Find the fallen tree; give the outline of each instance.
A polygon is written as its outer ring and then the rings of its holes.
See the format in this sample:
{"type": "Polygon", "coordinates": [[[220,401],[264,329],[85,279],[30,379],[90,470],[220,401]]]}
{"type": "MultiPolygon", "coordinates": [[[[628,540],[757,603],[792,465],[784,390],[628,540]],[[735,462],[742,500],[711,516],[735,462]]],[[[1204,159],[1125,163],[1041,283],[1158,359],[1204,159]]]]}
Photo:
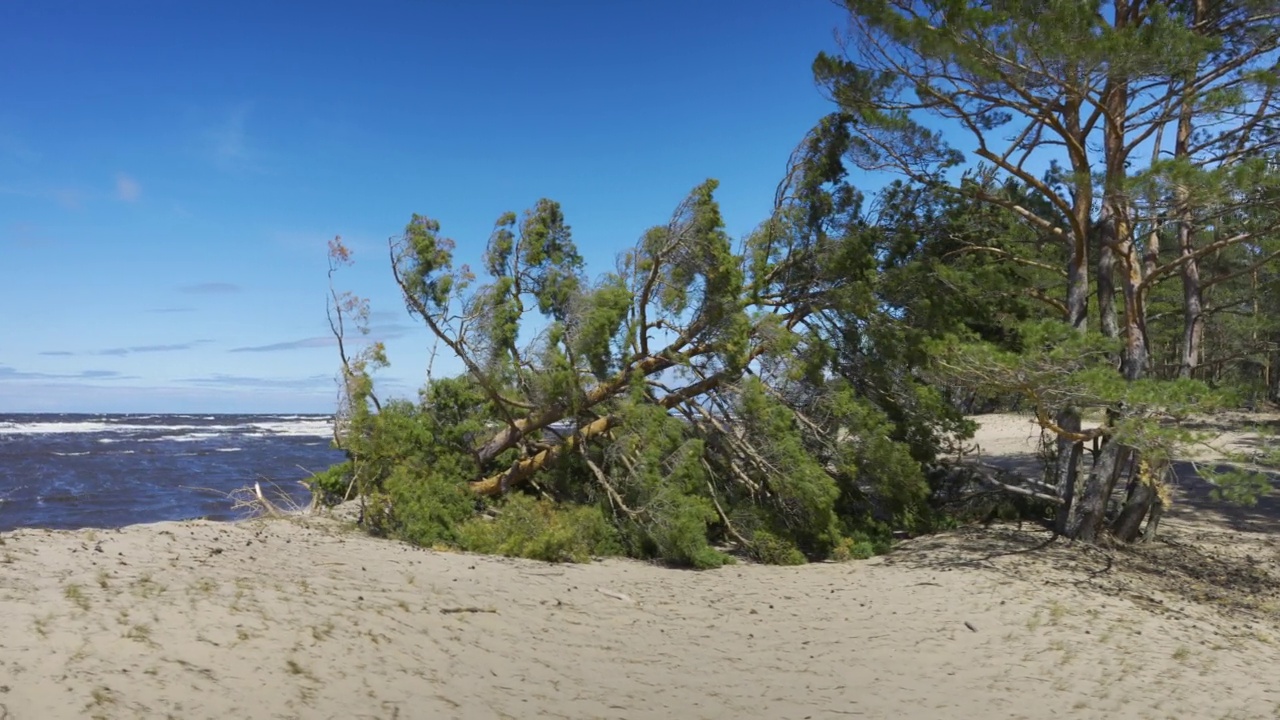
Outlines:
{"type": "MultiPolygon", "coordinates": [[[[602,277],[590,281],[559,205],[544,199],[519,219],[510,213],[500,217],[483,254],[484,281],[455,260],[455,245],[433,220],[417,215],[391,244],[391,265],[409,311],[465,369],[462,376],[429,380],[418,403],[374,400],[370,369],[385,361],[380,348],[350,360],[343,351],[344,396],[339,443],[351,460],[324,478],[329,487],[358,494],[372,504],[365,518],[373,529],[420,542],[546,553],[503,534],[556,535],[583,554],[579,541],[601,548],[703,567],[724,562],[723,543],[772,563],[870,553],[897,527],[921,528],[929,522],[926,469],[943,437],[964,426],[957,415],[911,399],[930,395],[906,366],[883,370],[877,392],[868,392],[867,378],[842,377],[834,328],[882,311],[874,299],[876,229],[857,212],[858,195],[831,178],[807,185],[803,167],[792,179],[799,191],[781,199],[775,213],[736,249],[724,229],[711,180],[695,188],[667,222],[651,229],[602,277]],[[526,527],[510,527],[518,515],[526,527]]],[[[364,307],[335,293],[334,334],[342,334],[343,308],[364,307]]]]}

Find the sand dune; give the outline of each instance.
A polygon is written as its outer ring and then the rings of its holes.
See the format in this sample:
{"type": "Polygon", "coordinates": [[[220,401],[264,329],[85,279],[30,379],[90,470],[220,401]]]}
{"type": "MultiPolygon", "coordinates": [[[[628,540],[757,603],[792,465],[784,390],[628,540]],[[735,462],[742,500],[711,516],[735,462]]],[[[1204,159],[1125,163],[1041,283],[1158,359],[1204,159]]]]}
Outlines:
{"type": "Polygon", "coordinates": [[[222,524],[190,521],[75,533],[25,530],[0,535],[0,719],[84,718],[1280,718],[1280,690],[1273,677],[1280,654],[1280,546],[1274,533],[1238,531],[1215,522],[1173,518],[1159,547],[1105,552],[1067,546],[1031,529],[975,528],[905,542],[890,555],[868,561],[789,568],[743,565],[697,573],[617,560],[573,566],[435,552],[368,538],[329,518],[222,524]]]}

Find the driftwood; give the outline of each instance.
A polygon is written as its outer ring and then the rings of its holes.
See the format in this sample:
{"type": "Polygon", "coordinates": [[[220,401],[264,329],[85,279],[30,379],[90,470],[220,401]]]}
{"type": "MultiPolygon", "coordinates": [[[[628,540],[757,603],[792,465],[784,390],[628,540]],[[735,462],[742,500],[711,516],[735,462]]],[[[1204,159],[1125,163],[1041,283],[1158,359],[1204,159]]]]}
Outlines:
{"type": "Polygon", "coordinates": [[[624,594],[602,588],[597,588],[598,592],[614,599],[629,603],[634,601],[628,596],[624,594]]]}
{"type": "Polygon", "coordinates": [[[1064,504],[1063,500],[1055,494],[1049,494],[1044,490],[1049,490],[1048,486],[1030,479],[1019,477],[1001,468],[981,462],[965,462],[956,466],[973,470],[976,477],[989,486],[1002,491],[1025,496],[1033,499],[1058,505],[1064,504]],[[1016,477],[1018,481],[1029,487],[1014,485],[1004,482],[1001,477],[1016,477]]]}
{"type": "Polygon", "coordinates": [[[256,506],[260,508],[264,513],[272,517],[281,517],[287,514],[279,508],[267,498],[261,490],[260,483],[255,482],[253,487],[256,500],[256,506]]]}

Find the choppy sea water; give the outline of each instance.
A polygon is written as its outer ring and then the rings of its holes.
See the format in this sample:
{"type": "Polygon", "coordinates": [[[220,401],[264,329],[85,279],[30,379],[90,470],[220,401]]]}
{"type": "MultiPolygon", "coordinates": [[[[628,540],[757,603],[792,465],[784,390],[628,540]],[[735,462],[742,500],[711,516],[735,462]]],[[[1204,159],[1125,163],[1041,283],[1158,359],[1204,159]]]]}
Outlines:
{"type": "Polygon", "coordinates": [[[23,527],[68,529],[118,527],[131,524],[197,518],[232,520],[243,516],[228,494],[257,481],[266,492],[273,487],[304,504],[310,496],[299,481],[342,460],[342,454],[331,447],[331,417],[312,415],[148,415],[0,414],[0,531],[23,527]]]}

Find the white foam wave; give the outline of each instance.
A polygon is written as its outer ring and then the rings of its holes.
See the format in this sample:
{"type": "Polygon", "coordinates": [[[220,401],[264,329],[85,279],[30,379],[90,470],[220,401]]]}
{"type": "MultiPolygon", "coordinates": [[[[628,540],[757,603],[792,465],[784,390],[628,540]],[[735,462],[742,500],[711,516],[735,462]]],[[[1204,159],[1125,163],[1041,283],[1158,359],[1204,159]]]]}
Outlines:
{"type": "Polygon", "coordinates": [[[87,451],[81,452],[59,452],[55,451],[51,454],[58,456],[68,457],[83,456],[91,454],[87,451]]]}
{"type": "MultiPolygon", "coordinates": [[[[304,418],[296,419],[276,419],[235,424],[202,425],[186,424],[142,424],[122,422],[82,421],[69,422],[39,421],[22,423],[12,422],[0,422],[0,435],[105,434],[115,435],[159,432],[165,435],[149,440],[201,440],[232,433],[254,436],[329,437],[332,431],[332,420],[328,418],[304,418]]],[[[115,442],[109,438],[100,438],[98,442],[115,442]]]]}
{"type": "Polygon", "coordinates": [[[155,437],[145,438],[136,438],[135,441],[140,442],[195,442],[220,438],[224,436],[225,432],[190,432],[180,435],[163,435],[155,437]]]}
{"type": "Polygon", "coordinates": [[[227,448],[217,448],[215,452],[239,452],[243,449],[239,447],[229,447],[227,448]]]}
{"type": "Polygon", "coordinates": [[[332,435],[332,421],[328,419],[316,419],[312,418],[277,422],[252,422],[250,426],[272,436],[310,437],[326,437],[332,435]]]}

